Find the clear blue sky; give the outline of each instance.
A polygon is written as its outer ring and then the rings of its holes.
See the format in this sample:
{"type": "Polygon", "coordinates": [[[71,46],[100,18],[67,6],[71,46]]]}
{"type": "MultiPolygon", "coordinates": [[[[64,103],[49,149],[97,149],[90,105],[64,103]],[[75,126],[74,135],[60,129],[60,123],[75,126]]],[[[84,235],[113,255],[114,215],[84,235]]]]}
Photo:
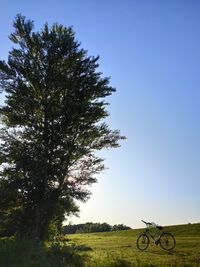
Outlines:
{"type": "Polygon", "coordinates": [[[200,1],[190,0],[64,0],[53,1],[23,0],[1,0],[0,33],[0,58],[5,60],[12,45],[7,37],[12,30],[12,22],[16,14],[20,13],[30,19],[34,20],[36,30],[41,29],[45,22],[58,22],[66,26],[73,26],[78,40],[82,42],[82,47],[88,50],[89,55],[100,55],[100,68],[104,76],[111,76],[111,85],[117,88],[117,92],[108,100],[112,103],[109,107],[110,115],[108,122],[113,129],[120,129],[122,134],[127,137],[120,148],[101,152],[109,169],[103,172],[99,177],[99,182],[91,187],[93,194],[90,200],[81,206],[80,219],[70,218],[75,224],[88,221],[99,222],[107,222],[111,224],[122,223],[134,227],[142,227],[141,219],[152,221],[162,224],[179,224],[200,221],[200,90],[200,1]]]}

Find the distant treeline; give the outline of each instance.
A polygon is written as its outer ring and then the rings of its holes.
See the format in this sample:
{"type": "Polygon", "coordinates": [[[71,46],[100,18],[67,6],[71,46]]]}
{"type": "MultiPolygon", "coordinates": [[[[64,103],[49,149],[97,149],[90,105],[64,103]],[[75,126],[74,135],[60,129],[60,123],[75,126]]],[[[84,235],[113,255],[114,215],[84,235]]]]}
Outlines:
{"type": "Polygon", "coordinates": [[[113,226],[112,226],[107,223],[96,223],[88,222],[84,224],[71,225],[71,224],[63,226],[62,231],[63,234],[67,234],[84,233],[101,232],[106,232],[122,230],[126,230],[131,229],[131,228],[123,224],[117,224],[113,226]]]}

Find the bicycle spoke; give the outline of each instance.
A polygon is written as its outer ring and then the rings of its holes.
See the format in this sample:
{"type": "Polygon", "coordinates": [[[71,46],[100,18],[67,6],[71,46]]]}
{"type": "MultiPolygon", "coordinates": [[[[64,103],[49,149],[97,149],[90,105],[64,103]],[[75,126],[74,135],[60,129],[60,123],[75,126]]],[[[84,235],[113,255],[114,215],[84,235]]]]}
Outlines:
{"type": "Polygon", "coordinates": [[[160,238],[160,246],[164,249],[169,251],[173,249],[175,246],[175,241],[174,236],[170,233],[163,233],[160,238]]]}
{"type": "Polygon", "coordinates": [[[138,249],[142,250],[142,251],[146,249],[147,249],[147,248],[149,244],[149,239],[147,235],[146,234],[142,234],[138,237],[137,244],[138,249]]]}

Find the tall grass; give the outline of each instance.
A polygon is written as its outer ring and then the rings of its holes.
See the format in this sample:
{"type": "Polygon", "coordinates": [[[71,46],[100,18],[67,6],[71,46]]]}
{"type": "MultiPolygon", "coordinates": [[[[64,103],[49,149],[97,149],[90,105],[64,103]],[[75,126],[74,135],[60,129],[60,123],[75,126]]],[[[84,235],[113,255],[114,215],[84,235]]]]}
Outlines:
{"type": "Polygon", "coordinates": [[[46,245],[40,245],[32,241],[24,239],[25,240],[0,240],[0,267],[71,267],[80,266],[80,267],[84,266],[84,256],[80,256],[74,248],[63,244],[57,243],[53,243],[46,245]]]}

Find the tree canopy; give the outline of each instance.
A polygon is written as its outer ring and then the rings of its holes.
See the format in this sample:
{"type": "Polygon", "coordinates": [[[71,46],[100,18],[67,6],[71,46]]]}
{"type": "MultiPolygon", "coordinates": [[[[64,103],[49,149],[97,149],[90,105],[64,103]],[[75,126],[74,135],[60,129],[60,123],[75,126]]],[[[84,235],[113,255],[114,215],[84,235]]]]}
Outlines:
{"type": "Polygon", "coordinates": [[[87,56],[87,51],[81,48],[80,43],[76,40],[73,29],[57,24],[50,26],[46,23],[41,31],[34,31],[34,23],[21,15],[17,15],[14,21],[14,31],[9,38],[14,43],[14,47],[9,53],[7,62],[0,60],[0,87],[6,98],[5,102],[0,109],[1,128],[0,129],[0,229],[1,233],[25,235],[42,240],[48,237],[51,225],[60,227],[67,214],[78,212],[78,207],[74,200],[86,201],[90,194],[87,186],[96,182],[96,175],[104,169],[103,159],[98,157],[95,152],[104,148],[118,147],[118,140],[123,139],[118,130],[111,130],[104,120],[108,115],[105,98],[113,93],[115,89],[109,85],[109,79],[102,76],[98,69],[98,57],[87,56]]]}

